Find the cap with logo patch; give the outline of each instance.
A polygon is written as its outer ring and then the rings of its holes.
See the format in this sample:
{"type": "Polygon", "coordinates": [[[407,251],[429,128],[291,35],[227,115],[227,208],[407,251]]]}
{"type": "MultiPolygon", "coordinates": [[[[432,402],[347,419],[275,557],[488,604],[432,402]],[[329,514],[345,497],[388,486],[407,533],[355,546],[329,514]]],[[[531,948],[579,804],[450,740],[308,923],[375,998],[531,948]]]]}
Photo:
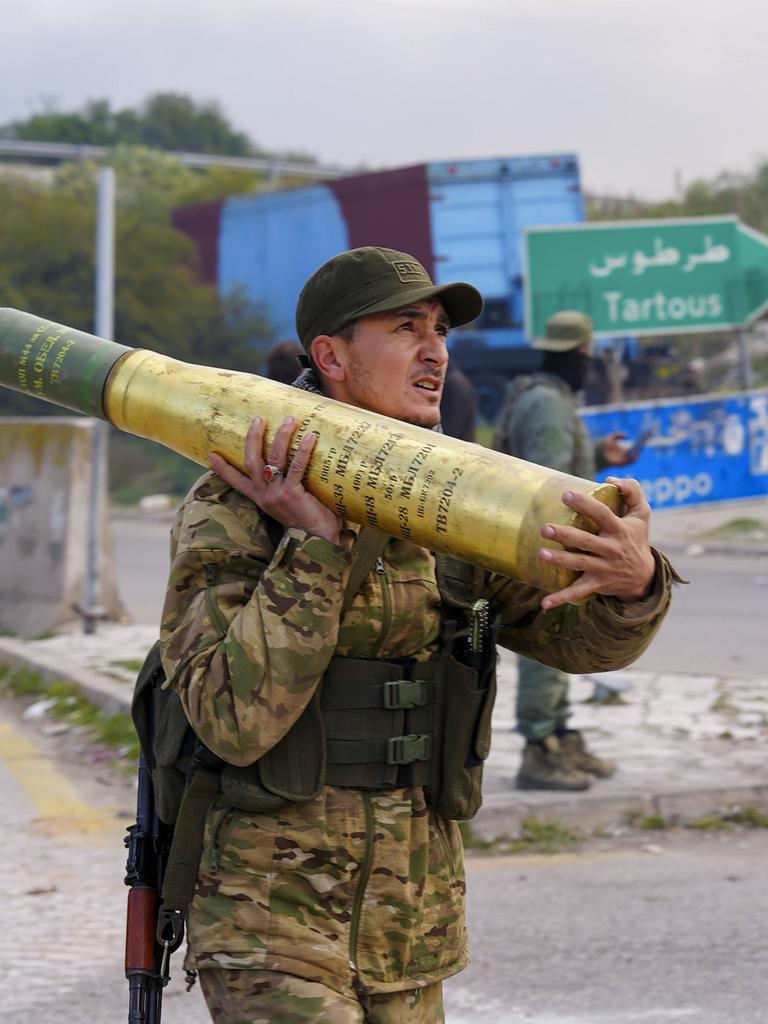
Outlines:
{"type": "Polygon", "coordinates": [[[309,278],[301,292],[296,309],[296,327],[301,342],[307,352],[314,338],[321,334],[332,335],[350,322],[367,315],[388,312],[418,301],[439,297],[453,328],[468,323],[479,316],[483,307],[483,299],[479,292],[469,284],[457,282],[436,286],[424,267],[412,256],[392,249],[377,247],[362,247],[342,253],[325,263],[309,278]]]}

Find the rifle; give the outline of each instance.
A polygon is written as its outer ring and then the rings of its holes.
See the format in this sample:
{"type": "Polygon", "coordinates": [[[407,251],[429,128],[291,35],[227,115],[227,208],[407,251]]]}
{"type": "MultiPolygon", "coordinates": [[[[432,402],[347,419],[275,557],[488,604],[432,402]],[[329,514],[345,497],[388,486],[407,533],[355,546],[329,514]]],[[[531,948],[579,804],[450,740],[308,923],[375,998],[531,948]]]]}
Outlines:
{"type": "Polygon", "coordinates": [[[163,989],[170,979],[169,963],[171,954],[181,945],[184,933],[184,920],[180,911],[163,909],[161,902],[162,885],[174,831],[174,827],[161,822],[156,812],[150,769],[143,754],[139,757],[136,823],[129,826],[124,842],[128,852],[125,881],[130,888],[127,905],[125,972],[129,985],[129,1005],[128,1024],[160,1024],[163,989]]]}

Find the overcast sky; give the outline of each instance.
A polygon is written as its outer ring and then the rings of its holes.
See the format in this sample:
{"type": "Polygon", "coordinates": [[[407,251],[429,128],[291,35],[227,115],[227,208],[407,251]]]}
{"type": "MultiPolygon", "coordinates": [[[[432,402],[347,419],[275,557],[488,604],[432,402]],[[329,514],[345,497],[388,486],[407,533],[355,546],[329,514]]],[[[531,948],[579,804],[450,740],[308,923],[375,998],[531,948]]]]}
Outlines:
{"type": "Polygon", "coordinates": [[[90,98],[107,97],[114,106],[135,106],[153,91],[172,90],[219,101],[232,122],[265,148],[303,150],[328,163],[390,167],[441,159],[576,151],[580,157],[584,184],[591,192],[657,198],[674,195],[675,184],[724,170],[749,171],[768,151],[766,100],[768,93],[768,3],[764,0],[219,0],[133,0],[120,4],[104,0],[0,0],[0,122],[27,116],[52,100],[62,109],[74,109],[90,98]]]}

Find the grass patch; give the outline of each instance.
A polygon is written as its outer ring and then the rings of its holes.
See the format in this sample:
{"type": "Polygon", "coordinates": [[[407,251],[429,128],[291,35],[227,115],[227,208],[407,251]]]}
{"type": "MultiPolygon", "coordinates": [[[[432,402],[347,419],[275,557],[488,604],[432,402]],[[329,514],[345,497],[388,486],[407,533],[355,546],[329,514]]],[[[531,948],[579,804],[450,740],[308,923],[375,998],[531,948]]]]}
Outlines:
{"type": "Polygon", "coordinates": [[[753,828],[768,828],[768,816],[757,808],[751,805],[747,805],[742,808],[737,808],[728,814],[728,819],[736,824],[742,825],[753,828]]]}
{"type": "Polygon", "coordinates": [[[556,821],[550,822],[540,822],[534,819],[524,819],[521,837],[516,844],[522,851],[546,853],[553,853],[570,847],[579,841],[579,836],[565,824],[556,821]]]}
{"type": "Polygon", "coordinates": [[[768,528],[768,524],[764,521],[748,517],[736,518],[702,533],[698,535],[703,538],[710,537],[720,538],[725,537],[741,536],[753,534],[764,534],[768,528]]]}
{"type": "Polygon", "coordinates": [[[109,662],[109,665],[124,669],[131,672],[138,673],[144,663],[140,660],[114,660],[109,662]]]}
{"type": "Polygon", "coordinates": [[[40,697],[49,698],[55,701],[50,710],[51,715],[72,725],[85,727],[95,744],[113,750],[120,751],[122,756],[132,762],[138,760],[139,744],[130,715],[126,711],[107,716],[99,707],[84,696],[76,685],[60,681],[48,683],[40,675],[22,667],[0,666],[0,694],[19,698],[40,697]]]}
{"type": "Polygon", "coordinates": [[[651,831],[659,831],[668,829],[668,823],[662,815],[656,814],[652,814],[647,816],[638,818],[634,823],[638,828],[651,831]]]}
{"type": "Polygon", "coordinates": [[[768,815],[752,805],[746,805],[742,807],[737,807],[727,811],[707,815],[689,824],[688,827],[704,831],[729,831],[735,826],[740,826],[752,828],[768,828],[768,815]]]}
{"type": "Polygon", "coordinates": [[[22,667],[0,666],[0,692],[5,693],[18,697],[36,696],[46,692],[45,684],[39,675],[22,667]]]}
{"type": "Polygon", "coordinates": [[[459,823],[465,847],[495,854],[553,854],[571,848],[583,838],[562,822],[541,822],[535,819],[530,818],[523,820],[520,837],[513,839],[498,839],[491,842],[472,835],[470,823],[465,822],[459,823]]]}
{"type": "Polygon", "coordinates": [[[704,816],[689,823],[687,827],[702,831],[727,831],[732,829],[732,823],[723,816],[719,814],[712,814],[704,816]]]}
{"type": "Polygon", "coordinates": [[[465,849],[472,849],[484,851],[488,851],[494,849],[495,845],[494,841],[484,839],[474,834],[469,821],[459,821],[458,823],[463,843],[465,849]]]}
{"type": "Polygon", "coordinates": [[[710,707],[710,710],[716,712],[723,712],[730,713],[735,712],[738,710],[735,706],[729,699],[727,695],[721,694],[715,700],[710,707]]]}

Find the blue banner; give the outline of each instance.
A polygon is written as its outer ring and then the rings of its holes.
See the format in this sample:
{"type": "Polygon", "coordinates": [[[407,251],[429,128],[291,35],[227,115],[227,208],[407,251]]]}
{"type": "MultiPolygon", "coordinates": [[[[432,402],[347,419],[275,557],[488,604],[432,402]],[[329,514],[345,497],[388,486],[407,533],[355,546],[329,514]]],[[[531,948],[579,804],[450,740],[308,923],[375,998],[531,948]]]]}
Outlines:
{"type": "MultiPolygon", "coordinates": [[[[645,443],[635,463],[618,472],[636,477],[641,483],[647,499],[654,508],[667,508],[745,498],[768,496],[768,391],[752,391],[730,396],[709,395],[686,399],[641,402],[623,406],[597,407],[583,410],[582,416],[595,440],[614,431],[625,431],[630,442],[645,438],[645,443]]],[[[612,473],[608,471],[600,474],[601,478],[612,473]]]]}

